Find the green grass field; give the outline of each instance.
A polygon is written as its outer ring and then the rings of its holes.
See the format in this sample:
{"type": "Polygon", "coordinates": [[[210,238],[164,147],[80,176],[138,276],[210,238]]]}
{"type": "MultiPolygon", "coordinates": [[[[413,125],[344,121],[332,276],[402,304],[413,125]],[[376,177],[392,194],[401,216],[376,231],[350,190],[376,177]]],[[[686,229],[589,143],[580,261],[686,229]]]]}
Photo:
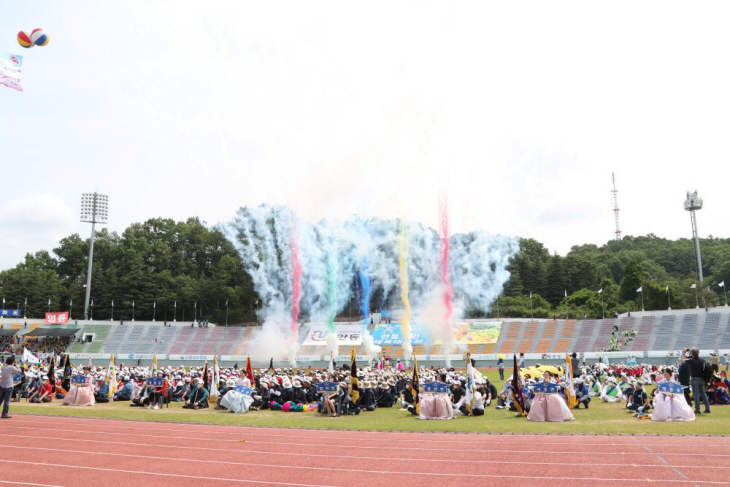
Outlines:
{"type": "MultiPolygon", "coordinates": [[[[63,407],[59,401],[52,404],[30,404],[23,401],[11,404],[11,413],[74,417],[80,417],[203,424],[354,430],[439,432],[480,433],[594,434],[656,434],[679,435],[730,435],[730,406],[713,406],[711,414],[699,415],[695,422],[654,422],[647,420],[641,421],[634,418],[619,404],[606,404],[593,399],[588,410],[582,409],[573,411],[576,420],[569,423],[535,423],[514,416],[513,412],[494,409],[495,403],[486,409],[484,416],[467,418],[459,415],[453,420],[441,421],[430,421],[420,420],[395,406],[390,409],[380,409],[355,416],[328,418],[314,412],[300,413],[289,413],[270,411],[255,411],[238,415],[212,409],[200,411],[190,411],[181,408],[182,403],[172,403],[169,408],[154,410],[130,407],[128,402],[101,404],[85,408],[63,407]]],[[[487,375],[498,385],[498,373],[490,370],[487,375]]]]}

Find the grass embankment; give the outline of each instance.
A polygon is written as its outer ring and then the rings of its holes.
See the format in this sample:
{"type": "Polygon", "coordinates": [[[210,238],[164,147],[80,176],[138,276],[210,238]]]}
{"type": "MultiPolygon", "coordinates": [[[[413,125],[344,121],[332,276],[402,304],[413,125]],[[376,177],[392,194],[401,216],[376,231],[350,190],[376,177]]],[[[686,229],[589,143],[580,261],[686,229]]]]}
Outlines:
{"type": "MultiPolygon", "coordinates": [[[[328,429],[339,430],[364,430],[432,432],[550,434],[663,434],[686,435],[730,435],[730,406],[712,407],[712,413],[699,415],[695,422],[653,422],[649,420],[640,421],[634,418],[619,404],[609,404],[593,399],[588,410],[582,409],[573,411],[576,420],[568,423],[534,423],[514,416],[512,412],[494,409],[495,403],[486,409],[484,416],[469,418],[458,415],[454,420],[442,421],[428,421],[420,420],[395,406],[389,410],[380,408],[373,412],[364,412],[359,415],[336,418],[325,417],[314,412],[298,413],[286,413],[279,411],[256,411],[238,415],[212,409],[196,411],[183,410],[180,403],[172,403],[169,408],[154,410],[130,407],[128,402],[101,404],[85,408],[63,407],[58,400],[51,404],[11,403],[11,414],[31,414],[57,416],[223,425],[328,429]]],[[[487,373],[495,384],[499,383],[496,371],[487,373]]]]}

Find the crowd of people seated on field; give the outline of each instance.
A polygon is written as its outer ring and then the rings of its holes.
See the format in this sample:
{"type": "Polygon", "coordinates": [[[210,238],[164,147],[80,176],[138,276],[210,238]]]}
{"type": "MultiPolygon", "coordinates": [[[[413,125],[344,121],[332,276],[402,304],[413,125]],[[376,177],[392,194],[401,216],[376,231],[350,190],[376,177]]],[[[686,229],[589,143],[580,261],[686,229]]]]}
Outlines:
{"type": "MultiPolygon", "coordinates": [[[[323,371],[310,368],[261,369],[250,373],[238,366],[222,368],[216,372],[212,368],[172,366],[158,368],[120,365],[114,369],[117,383],[110,383],[108,367],[76,367],[66,374],[58,364],[53,375],[48,377],[48,365],[25,365],[26,372],[14,391],[15,400],[24,398],[32,402],[51,402],[54,398],[78,405],[112,401],[127,401],[131,406],[158,409],[172,402],[181,402],[184,409],[197,410],[210,408],[229,409],[223,398],[238,387],[246,388],[251,401],[245,410],[318,411],[328,415],[354,414],[397,406],[416,415],[416,404],[411,370],[381,362],[378,366],[368,364],[357,368],[357,378],[352,380],[350,365],[323,371]],[[315,385],[325,381],[335,382],[338,389],[319,394],[315,385]],[[89,380],[78,387],[68,384],[69,375],[83,375],[89,380]],[[151,383],[150,377],[156,377],[159,383],[151,383]]],[[[538,384],[548,382],[560,386],[559,397],[568,404],[570,395],[575,397],[574,408],[589,408],[592,401],[618,404],[638,417],[647,417],[656,406],[658,399],[656,385],[666,381],[682,384],[686,401],[698,414],[701,400],[707,414],[710,404],[730,404],[730,383],[727,372],[695,357],[688,351],[671,366],[612,364],[581,365],[574,358],[572,391],[563,366],[533,366],[520,369],[524,409],[529,413],[537,394],[534,390],[538,384]]],[[[479,417],[493,402],[497,409],[517,411],[511,377],[505,381],[501,389],[473,369],[471,379],[465,371],[452,368],[420,367],[418,389],[424,398],[423,384],[438,382],[446,385],[446,393],[442,397],[446,417],[456,414],[479,417]]],[[[568,412],[563,418],[571,419],[568,412]]]]}

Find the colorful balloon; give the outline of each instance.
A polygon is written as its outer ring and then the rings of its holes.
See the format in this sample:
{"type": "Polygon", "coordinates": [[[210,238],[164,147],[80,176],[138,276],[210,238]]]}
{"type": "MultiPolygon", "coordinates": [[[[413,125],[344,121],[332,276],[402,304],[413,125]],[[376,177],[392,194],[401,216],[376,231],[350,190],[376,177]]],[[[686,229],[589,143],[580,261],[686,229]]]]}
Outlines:
{"type": "Polygon", "coordinates": [[[30,37],[26,32],[22,31],[20,31],[17,36],[17,40],[20,45],[21,46],[25,48],[30,48],[34,45],[30,37]]]}
{"type": "Polygon", "coordinates": [[[40,28],[36,28],[31,32],[30,39],[35,45],[40,46],[44,46],[48,44],[49,40],[49,36],[40,28]]]}

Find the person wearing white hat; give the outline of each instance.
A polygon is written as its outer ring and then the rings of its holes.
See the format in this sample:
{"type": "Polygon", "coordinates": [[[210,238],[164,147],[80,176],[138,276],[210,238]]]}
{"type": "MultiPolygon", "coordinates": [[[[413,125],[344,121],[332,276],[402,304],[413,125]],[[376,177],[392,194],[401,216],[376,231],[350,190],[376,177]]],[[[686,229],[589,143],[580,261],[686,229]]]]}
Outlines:
{"type": "Polygon", "coordinates": [[[622,395],[619,387],[618,387],[616,379],[613,377],[609,377],[606,386],[603,391],[600,397],[603,402],[608,402],[615,403],[621,401],[622,395]]]}

